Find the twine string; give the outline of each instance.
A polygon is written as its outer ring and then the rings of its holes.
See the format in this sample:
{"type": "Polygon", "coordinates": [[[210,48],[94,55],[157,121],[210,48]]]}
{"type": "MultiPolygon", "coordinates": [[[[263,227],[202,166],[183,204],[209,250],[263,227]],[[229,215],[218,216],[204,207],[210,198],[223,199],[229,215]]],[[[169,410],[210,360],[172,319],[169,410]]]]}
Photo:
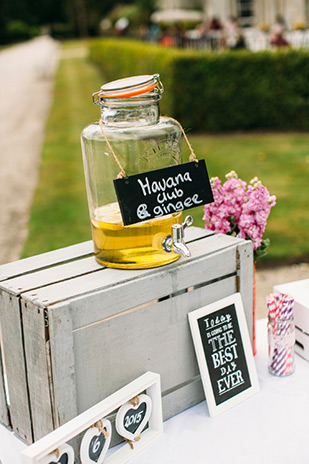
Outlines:
{"type": "Polygon", "coordinates": [[[103,422],[104,421],[100,420],[95,424],[93,424],[95,425],[91,427],[95,427],[94,426],[99,429],[100,432],[104,435],[105,439],[109,436],[109,434],[105,428],[104,427],[103,422]]]}
{"type": "MultiPolygon", "coordinates": [[[[125,441],[129,444],[132,450],[134,449],[134,445],[133,441],[124,437],[123,437],[125,441]]],[[[136,438],[135,436],[134,441],[138,441],[142,438],[139,436],[137,437],[136,438]]]]}
{"type": "Polygon", "coordinates": [[[100,420],[94,425],[101,431],[99,432],[103,433],[103,434],[106,439],[109,435],[108,431],[105,429],[103,424],[102,420],[100,420]]]}
{"type": "Polygon", "coordinates": [[[140,401],[140,399],[138,395],[137,395],[131,399],[130,402],[134,407],[139,405],[140,401]]]}
{"type": "Polygon", "coordinates": [[[190,154],[191,152],[189,159],[192,162],[198,162],[198,160],[191,145],[187,136],[182,126],[176,119],[169,117],[167,118],[175,122],[180,128],[182,132],[184,138],[190,150],[190,154]]]}
{"type": "Polygon", "coordinates": [[[99,123],[101,131],[102,134],[107,144],[107,145],[113,156],[120,169],[120,171],[117,176],[117,179],[127,177],[125,171],[122,166],[110,143],[104,131],[103,126],[103,122],[101,118],[100,117],[99,123]]]}
{"type": "MultiPolygon", "coordinates": [[[[119,160],[108,139],[104,131],[103,126],[103,122],[101,118],[100,117],[99,123],[101,131],[102,134],[106,142],[108,147],[112,154],[116,162],[120,169],[120,171],[117,176],[117,179],[127,177],[126,173],[119,160]]],[[[191,145],[187,136],[182,126],[176,119],[169,117],[167,118],[175,122],[180,128],[184,138],[189,148],[190,152],[191,153],[189,158],[190,162],[194,162],[198,163],[198,160],[191,145]]]]}
{"type": "MultiPolygon", "coordinates": [[[[134,407],[138,406],[140,402],[140,399],[138,395],[137,395],[129,400],[133,407],[134,407]]],[[[134,446],[133,441],[124,437],[123,437],[125,441],[129,444],[132,450],[134,449],[134,446]]],[[[140,436],[134,438],[134,441],[138,441],[140,440],[140,436]]]]}

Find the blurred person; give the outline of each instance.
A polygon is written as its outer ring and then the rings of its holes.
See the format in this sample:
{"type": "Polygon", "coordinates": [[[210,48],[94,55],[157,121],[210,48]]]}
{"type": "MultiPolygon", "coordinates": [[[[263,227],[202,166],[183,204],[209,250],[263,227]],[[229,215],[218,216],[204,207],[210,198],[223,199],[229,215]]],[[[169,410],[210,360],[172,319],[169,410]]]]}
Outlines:
{"type": "Polygon", "coordinates": [[[223,26],[220,20],[217,16],[214,16],[211,20],[208,26],[208,30],[213,31],[219,31],[223,30],[223,26]]]}
{"type": "Polygon", "coordinates": [[[160,44],[167,47],[171,47],[176,46],[176,30],[175,26],[173,27],[171,27],[164,31],[162,31],[162,36],[160,40],[160,44]]]}
{"type": "Polygon", "coordinates": [[[239,28],[237,35],[235,39],[235,43],[233,47],[230,47],[230,50],[236,50],[247,49],[246,44],[244,36],[241,30],[239,28]]]}
{"type": "Polygon", "coordinates": [[[278,14],[276,17],[276,21],[272,26],[270,32],[270,45],[274,47],[287,47],[290,45],[289,44],[284,35],[285,32],[287,28],[286,25],[285,21],[282,15],[278,14]]]}
{"type": "Polygon", "coordinates": [[[231,50],[235,50],[242,49],[246,48],[246,45],[244,36],[242,30],[239,26],[237,17],[231,17],[226,23],[224,28],[225,32],[225,39],[226,47],[231,50]]]}
{"type": "Polygon", "coordinates": [[[237,22],[237,18],[232,16],[226,23],[224,28],[225,32],[225,34],[226,44],[229,49],[233,48],[236,44],[239,31],[239,28],[237,22]]]}
{"type": "Polygon", "coordinates": [[[270,40],[270,45],[273,47],[277,48],[288,47],[289,45],[288,41],[285,38],[282,31],[281,26],[279,26],[275,27],[275,24],[274,27],[272,29],[270,40]]]}
{"type": "Polygon", "coordinates": [[[220,20],[217,16],[214,16],[210,21],[207,27],[206,34],[209,40],[210,44],[210,48],[213,50],[218,50],[224,48],[225,48],[225,40],[224,29],[222,24],[220,20]]]}
{"type": "Polygon", "coordinates": [[[129,26],[129,21],[126,17],[122,17],[118,19],[115,24],[115,29],[116,35],[121,36],[125,36],[129,26]]]}
{"type": "Polygon", "coordinates": [[[138,35],[141,40],[148,40],[149,38],[149,25],[145,23],[141,25],[138,30],[138,35]]]}
{"type": "Polygon", "coordinates": [[[150,22],[149,29],[149,34],[148,32],[149,38],[149,40],[152,42],[158,42],[160,37],[160,29],[159,25],[152,22],[150,22]]]}
{"type": "Polygon", "coordinates": [[[274,25],[277,29],[278,31],[279,29],[282,34],[287,30],[287,28],[286,22],[283,16],[279,14],[277,14],[276,19],[276,21],[274,25]]]}

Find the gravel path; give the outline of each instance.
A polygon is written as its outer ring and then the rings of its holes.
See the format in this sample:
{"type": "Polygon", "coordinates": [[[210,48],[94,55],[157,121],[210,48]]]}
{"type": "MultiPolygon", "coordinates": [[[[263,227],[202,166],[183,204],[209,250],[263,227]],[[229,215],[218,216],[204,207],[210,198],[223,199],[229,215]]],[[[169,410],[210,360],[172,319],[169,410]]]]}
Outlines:
{"type": "MultiPolygon", "coordinates": [[[[59,48],[57,43],[48,37],[42,37],[26,43],[6,49],[0,53],[0,95],[1,107],[0,130],[0,209],[1,213],[0,226],[0,264],[17,260],[27,233],[27,227],[28,215],[37,179],[41,148],[44,138],[44,131],[52,97],[53,79],[59,56],[59,48]]],[[[266,317],[265,296],[271,292],[274,285],[309,278],[309,264],[301,264],[273,269],[261,270],[256,271],[256,298],[257,318],[266,317]]],[[[67,52],[70,57],[82,57],[86,49],[75,49],[67,52]]],[[[62,58],[68,57],[63,53],[62,58]]]]}
{"type": "Polygon", "coordinates": [[[53,83],[53,77],[57,62],[58,54],[58,44],[48,37],[41,37],[34,40],[8,48],[0,52],[0,100],[1,104],[0,133],[0,209],[1,213],[0,226],[0,264],[13,261],[18,259],[27,231],[28,214],[37,180],[40,154],[44,136],[44,130],[52,95],[53,83]]]}

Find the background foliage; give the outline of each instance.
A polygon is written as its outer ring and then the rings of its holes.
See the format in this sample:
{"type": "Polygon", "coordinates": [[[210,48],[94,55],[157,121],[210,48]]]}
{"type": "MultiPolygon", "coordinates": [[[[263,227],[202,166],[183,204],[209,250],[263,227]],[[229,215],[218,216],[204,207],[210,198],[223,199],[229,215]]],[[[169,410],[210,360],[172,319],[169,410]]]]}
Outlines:
{"type": "Polygon", "coordinates": [[[110,80],[131,75],[160,73],[167,95],[162,103],[162,114],[166,113],[182,121],[185,126],[194,130],[216,131],[261,129],[290,130],[309,130],[309,52],[300,51],[251,53],[246,51],[238,52],[207,53],[174,49],[128,40],[103,39],[93,41],[90,46],[91,57],[101,68],[106,76],[110,80]]]}
{"type": "Polygon", "coordinates": [[[43,28],[53,36],[59,39],[64,39],[78,37],[98,36],[100,33],[100,21],[109,14],[112,24],[120,17],[124,15],[128,12],[128,7],[133,9],[130,18],[131,26],[139,26],[149,20],[150,15],[154,9],[154,0],[132,0],[123,0],[119,3],[111,0],[98,1],[93,0],[0,0],[0,44],[9,43],[29,39],[39,34],[41,28],[43,28]]]}

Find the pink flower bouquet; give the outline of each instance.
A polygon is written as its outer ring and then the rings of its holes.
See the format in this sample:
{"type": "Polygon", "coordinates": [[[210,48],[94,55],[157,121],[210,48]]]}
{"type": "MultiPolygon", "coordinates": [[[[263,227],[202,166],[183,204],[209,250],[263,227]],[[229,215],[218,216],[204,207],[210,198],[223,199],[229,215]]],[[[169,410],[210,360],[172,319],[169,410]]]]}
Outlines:
{"type": "Polygon", "coordinates": [[[263,239],[263,236],[271,209],[276,203],[276,198],[273,194],[271,197],[268,190],[256,177],[251,180],[249,184],[238,178],[236,172],[232,171],[226,175],[226,180],[223,184],[219,178],[215,177],[210,180],[214,198],[214,202],[204,206],[204,212],[205,228],[212,230],[218,233],[222,233],[235,236],[240,238],[252,240],[253,244],[254,254],[255,261],[266,254],[266,250],[269,244],[269,239],[263,239]]]}

